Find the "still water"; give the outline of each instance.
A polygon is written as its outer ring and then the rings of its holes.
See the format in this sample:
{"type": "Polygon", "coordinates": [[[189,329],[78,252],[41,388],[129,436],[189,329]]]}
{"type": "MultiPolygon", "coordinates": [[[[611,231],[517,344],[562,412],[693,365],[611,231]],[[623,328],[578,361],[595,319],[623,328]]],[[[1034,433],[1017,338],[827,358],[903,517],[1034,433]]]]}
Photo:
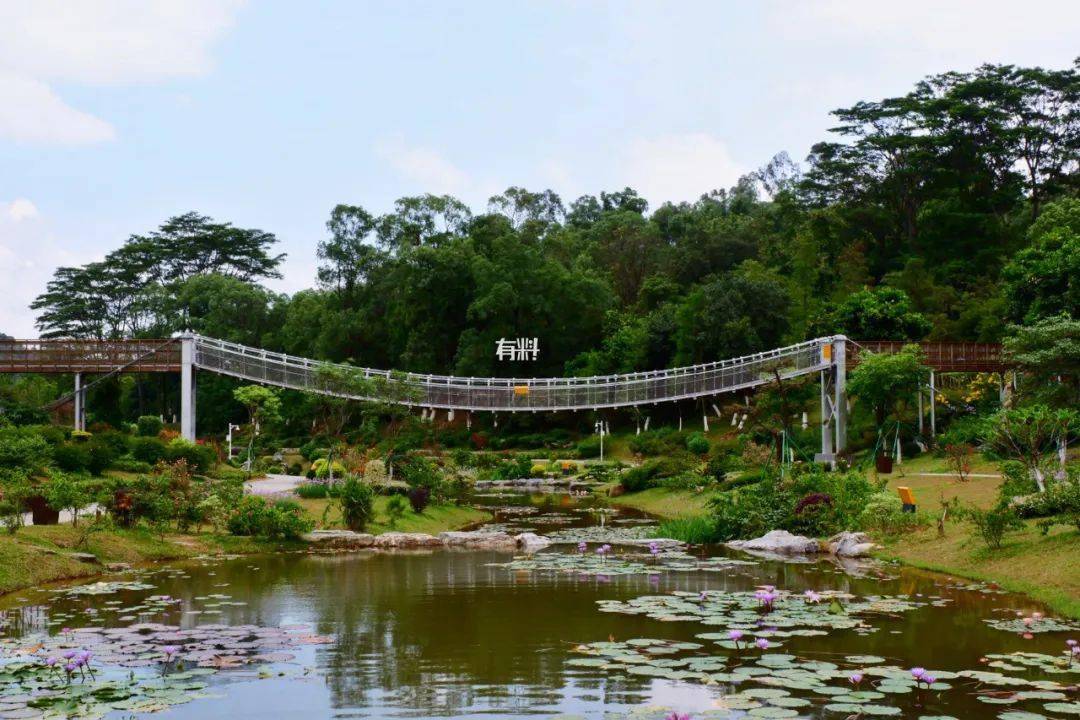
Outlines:
{"type": "MultiPolygon", "coordinates": [[[[1075,717],[1079,667],[1008,663],[985,656],[1022,651],[1062,657],[1065,640],[1080,634],[1069,630],[1023,634],[988,626],[986,619],[1008,621],[1043,609],[1025,599],[952,579],[887,566],[848,572],[828,562],[799,564],[736,556],[755,564],[667,569],[642,551],[615,546],[599,573],[506,568],[513,555],[499,552],[459,551],[281,555],[190,561],[136,575],[146,588],[75,597],[44,590],[7,598],[7,662],[37,637],[71,635],[74,646],[93,636],[79,634],[77,627],[122,628],[137,621],[192,628],[246,625],[293,629],[324,640],[288,648],[287,654],[267,654],[258,667],[223,668],[205,679],[204,698],[173,704],[152,716],[176,718],[361,717],[621,717],[638,709],[642,717],[662,717],[673,710],[699,717],[776,717],[835,718],[871,716],[1033,719],[1075,717]],[[881,608],[863,615],[860,629],[831,629],[823,635],[774,636],[771,648],[726,647],[696,635],[728,631],[728,626],[683,619],[669,622],[645,615],[602,611],[599,603],[675,593],[703,607],[764,586],[792,592],[777,605],[804,611],[802,593],[841,591],[849,608],[864,597],[901,596],[904,608],[881,608]],[[929,691],[907,687],[884,671],[855,685],[848,675],[874,667],[908,669],[917,665],[945,675],[970,669],[1025,680],[1051,680],[1060,690],[952,676],[929,691]],[[591,642],[621,658],[607,666],[574,649],[591,642]],[[683,658],[718,658],[719,682],[695,670],[683,658]],[[784,678],[800,680],[772,705],[754,691],[788,687],[784,678]],[[650,571],[628,575],[616,571],[630,552],[650,571]],[[1019,690],[1049,695],[997,703],[1019,690]],[[661,662],[655,675],[627,671],[636,664],[654,665],[661,662]],[[663,640],[692,643],[674,652],[659,646],[663,640]],[[729,675],[738,665],[758,665],[753,674],[729,675]],[[604,644],[651,638],[634,648],[604,644]],[[146,597],[169,597],[148,609],[146,597]],[[871,696],[835,697],[854,690],[871,696]],[[852,703],[872,710],[852,713],[852,703]],[[813,682],[835,690],[817,692],[813,682]],[[807,672],[820,676],[807,686],[807,672]]],[[[552,533],[596,532],[597,525],[633,536],[645,521],[639,516],[591,512],[564,499],[487,497],[498,511],[495,527],[552,533]]],[[[0,696],[0,717],[35,716],[10,690],[0,696]]],[[[575,555],[596,565],[594,541],[583,554],[574,542],[541,551],[575,555]]],[[[154,658],[129,672],[164,672],[154,658]]],[[[129,717],[134,713],[114,710],[108,716],[129,717]]]]}

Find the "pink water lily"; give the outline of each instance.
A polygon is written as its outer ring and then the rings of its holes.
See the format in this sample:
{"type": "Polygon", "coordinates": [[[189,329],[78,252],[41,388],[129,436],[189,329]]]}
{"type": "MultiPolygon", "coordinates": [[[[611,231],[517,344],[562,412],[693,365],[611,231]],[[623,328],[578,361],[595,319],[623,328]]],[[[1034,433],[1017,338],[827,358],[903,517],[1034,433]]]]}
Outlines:
{"type": "Polygon", "coordinates": [[[863,674],[857,672],[853,672],[849,677],[849,682],[857,687],[860,685],[864,678],[863,674]]]}
{"type": "Polygon", "coordinates": [[[770,645],[769,641],[765,638],[759,638],[755,641],[755,645],[762,650],[768,649],[770,645]]]}

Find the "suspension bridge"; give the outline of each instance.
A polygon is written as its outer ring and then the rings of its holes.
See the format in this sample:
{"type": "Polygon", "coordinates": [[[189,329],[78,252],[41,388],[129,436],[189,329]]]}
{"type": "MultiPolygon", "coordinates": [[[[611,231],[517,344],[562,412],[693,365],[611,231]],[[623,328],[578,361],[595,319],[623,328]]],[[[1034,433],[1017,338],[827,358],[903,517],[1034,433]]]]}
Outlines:
{"type": "MultiPolygon", "coordinates": [[[[179,373],[181,380],[181,436],[194,441],[196,430],[196,371],[210,372],[270,386],[364,401],[394,402],[430,411],[501,412],[540,412],[577,411],[642,406],[716,396],[748,390],[782,380],[818,374],[821,388],[821,460],[830,461],[846,447],[846,372],[865,353],[896,352],[904,344],[884,341],[851,341],[842,335],[823,337],[760,353],[702,364],[653,371],[586,377],[509,378],[505,377],[470,377],[411,373],[333,364],[192,334],[157,340],[0,340],[0,373],[61,373],[74,375],[75,426],[83,430],[85,425],[86,375],[109,376],[121,373],[179,373]],[[354,391],[329,380],[342,374],[378,381],[358,387],[382,389],[354,391]]],[[[1000,345],[974,343],[922,343],[926,363],[935,372],[1004,372],[1000,345]]],[[[932,418],[934,397],[932,372],[930,399],[932,418]]]]}

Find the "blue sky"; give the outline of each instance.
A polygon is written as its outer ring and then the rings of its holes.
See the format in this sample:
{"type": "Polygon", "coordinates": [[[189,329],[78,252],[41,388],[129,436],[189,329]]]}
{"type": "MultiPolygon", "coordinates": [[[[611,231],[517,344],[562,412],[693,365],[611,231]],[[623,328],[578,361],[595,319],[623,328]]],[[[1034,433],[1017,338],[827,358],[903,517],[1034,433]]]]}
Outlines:
{"type": "Polygon", "coordinates": [[[278,290],[291,291],[313,284],[316,248],[330,207],[342,201],[385,212],[397,197],[425,192],[452,193],[482,211],[489,196],[511,185],[554,189],[566,198],[631,185],[656,204],[728,186],[781,150],[800,160],[830,125],[830,108],[904,91],[925,74],[992,61],[1065,67],[1080,51],[1080,3],[1055,0],[969,2],[832,0],[746,3],[724,2],[288,2],[224,0],[0,0],[0,288],[0,331],[21,336],[35,335],[29,304],[58,265],[88,262],[173,215],[190,210],[276,233],[288,258],[278,290]]]}

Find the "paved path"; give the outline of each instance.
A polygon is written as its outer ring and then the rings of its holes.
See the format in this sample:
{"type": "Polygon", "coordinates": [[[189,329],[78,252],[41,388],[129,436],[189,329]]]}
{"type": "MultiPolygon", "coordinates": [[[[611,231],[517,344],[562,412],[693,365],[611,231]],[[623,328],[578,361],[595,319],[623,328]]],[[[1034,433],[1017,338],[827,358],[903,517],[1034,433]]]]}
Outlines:
{"type": "Polygon", "coordinates": [[[245,482],[245,492],[256,495],[274,495],[291,493],[299,485],[307,481],[306,477],[268,473],[266,477],[245,482]]]}

